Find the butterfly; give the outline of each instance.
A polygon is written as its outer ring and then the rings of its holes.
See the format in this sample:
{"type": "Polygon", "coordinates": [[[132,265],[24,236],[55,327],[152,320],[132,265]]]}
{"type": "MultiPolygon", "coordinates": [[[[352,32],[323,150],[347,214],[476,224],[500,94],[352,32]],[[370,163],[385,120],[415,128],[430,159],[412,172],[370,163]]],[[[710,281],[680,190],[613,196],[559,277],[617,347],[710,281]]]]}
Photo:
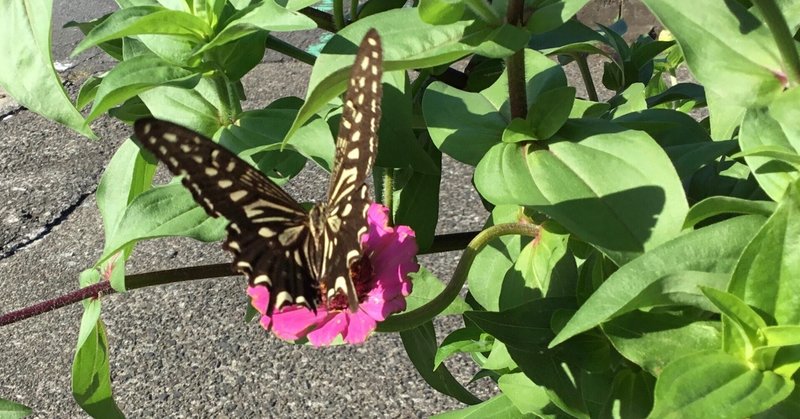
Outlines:
{"type": "Polygon", "coordinates": [[[139,119],[134,126],[135,135],[141,145],[166,164],[171,173],[183,176],[182,182],[191,192],[195,200],[212,216],[228,218],[227,239],[222,246],[233,253],[233,268],[247,277],[251,286],[266,286],[271,291],[267,314],[286,305],[303,305],[315,311],[318,303],[341,295],[346,297],[350,310],[355,311],[359,303],[354,284],[350,276],[350,268],[361,256],[360,238],[367,230],[367,212],[370,205],[365,182],[375,160],[382,91],[382,51],[380,38],[373,28],[365,36],[359,46],[349,80],[337,137],[335,159],[326,201],[316,204],[308,213],[286,192],[257,170],[226,149],[200,134],[175,124],[151,118],[139,119]]]}

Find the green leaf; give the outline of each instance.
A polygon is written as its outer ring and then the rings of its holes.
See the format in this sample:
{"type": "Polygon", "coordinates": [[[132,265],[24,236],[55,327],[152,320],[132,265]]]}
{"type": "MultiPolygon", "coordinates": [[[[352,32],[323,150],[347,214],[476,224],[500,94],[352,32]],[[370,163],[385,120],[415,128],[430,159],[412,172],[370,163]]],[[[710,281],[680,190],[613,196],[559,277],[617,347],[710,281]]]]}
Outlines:
{"type": "Polygon", "coordinates": [[[770,106],[749,108],[746,112],[739,133],[739,140],[741,151],[746,152],[759,149],[766,146],[776,148],[787,153],[782,155],[783,159],[791,161],[792,165],[773,160],[776,156],[760,156],[756,155],[746,156],[745,160],[762,188],[773,200],[780,201],[789,184],[798,179],[797,156],[800,150],[800,112],[796,105],[800,99],[800,88],[795,88],[782,93],[770,106]]]}
{"type": "Polygon", "coordinates": [[[439,153],[434,153],[427,149],[425,137],[418,138],[412,127],[414,126],[414,100],[406,71],[395,71],[384,75],[383,95],[381,105],[383,109],[390,109],[392,112],[385,112],[382,116],[379,129],[378,153],[376,157],[375,166],[387,168],[405,168],[412,165],[416,171],[434,175],[439,175],[441,171],[441,165],[437,163],[439,153]]]}
{"type": "Polygon", "coordinates": [[[518,410],[507,396],[501,394],[473,406],[432,416],[433,419],[500,419],[537,417],[533,415],[524,415],[518,410]]]}
{"type": "Polygon", "coordinates": [[[615,118],[614,122],[630,129],[642,130],[648,133],[658,144],[662,146],[675,167],[680,178],[686,182],[702,166],[735,149],[736,141],[713,141],[705,129],[689,115],[677,111],[666,109],[647,109],[638,112],[634,112],[615,118]]]}
{"type": "MultiPolygon", "coordinates": [[[[507,74],[505,72],[489,87],[478,93],[465,92],[438,82],[432,83],[426,90],[422,104],[422,109],[432,140],[442,152],[464,163],[476,165],[490,148],[501,141],[503,131],[511,122],[509,107],[507,74]]],[[[527,104],[530,108],[535,102],[547,107],[547,100],[552,100],[552,95],[559,95],[548,91],[566,88],[566,78],[562,69],[547,57],[534,51],[525,49],[526,91],[527,104]]]]}
{"type": "MultiPolygon", "coordinates": [[[[467,278],[471,295],[483,308],[493,311],[512,307],[520,302],[523,297],[529,299],[538,296],[534,289],[524,289],[524,281],[514,265],[522,250],[532,239],[517,236],[504,236],[492,240],[477,254],[469,270],[467,278]]],[[[503,223],[528,221],[521,208],[516,206],[496,206],[486,223],[486,227],[503,223]]]]}
{"type": "Polygon", "coordinates": [[[533,382],[523,373],[512,373],[501,376],[497,383],[504,396],[506,396],[520,412],[526,414],[530,413],[541,417],[548,413],[554,416],[558,410],[551,402],[545,389],[537,385],[533,382]]]}
{"type": "Polygon", "coordinates": [[[435,25],[452,24],[458,22],[464,14],[466,7],[464,0],[420,0],[418,9],[421,20],[429,24],[435,25]]]}
{"type": "Polygon", "coordinates": [[[769,371],[761,371],[751,368],[746,362],[720,352],[705,352],[684,357],[668,365],[658,379],[655,389],[655,405],[650,417],[655,418],[670,417],[706,417],[725,418],[747,417],[767,409],[784,399],[793,391],[795,382],[769,371]]]}
{"type": "Polygon", "coordinates": [[[530,38],[529,47],[538,50],[544,54],[550,55],[555,54],[571,54],[580,53],[608,55],[603,50],[597,47],[604,39],[599,33],[585,24],[577,20],[568,20],[563,24],[550,31],[543,33],[535,34],[530,38]]]}
{"type": "Polygon", "coordinates": [[[534,131],[530,126],[528,122],[520,118],[514,118],[503,131],[501,141],[504,143],[515,143],[532,141],[538,139],[534,131]]]}
{"type": "Polygon", "coordinates": [[[481,363],[481,367],[485,370],[504,371],[509,371],[517,369],[518,366],[511,357],[508,351],[507,345],[500,341],[494,340],[491,351],[484,361],[481,363]]]}
{"type": "Polygon", "coordinates": [[[800,254],[796,251],[800,246],[800,187],[796,184],[792,184],[782,202],[745,249],[735,269],[728,291],[741,298],[748,305],[754,308],[763,316],[769,318],[770,324],[785,325],[800,325],[800,307],[797,303],[797,299],[800,294],[800,254]]]}
{"type": "Polygon", "coordinates": [[[678,83],[669,87],[669,88],[657,95],[651,96],[646,99],[648,108],[652,108],[662,104],[677,101],[686,100],[695,101],[699,107],[706,104],[705,90],[702,85],[685,82],[683,83],[678,83]]]}
{"type": "MultiPolygon", "coordinates": [[[[283,184],[298,173],[305,166],[306,158],[290,147],[281,151],[281,142],[293,119],[296,114],[296,109],[283,109],[267,108],[260,110],[244,112],[237,123],[223,128],[217,136],[220,144],[236,154],[244,160],[252,164],[278,184],[283,184]]],[[[332,147],[333,141],[329,133],[322,132],[318,142],[330,142],[321,147],[319,151],[328,152],[332,147]]],[[[327,125],[321,123],[309,129],[324,127],[327,132],[327,125]]]]}
{"type": "Polygon", "coordinates": [[[525,350],[531,350],[537,347],[544,348],[548,342],[554,335],[551,325],[551,319],[554,312],[558,310],[568,310],[576,308],[574,298],[542,298],[544,299],[533,300],[519,306],[499,312],[481,311],[468,311],[464,313],[465,317],[485,331],[508,346],[525,350]]]}
{"type": "Polygon", "coordinates": [[[448,335],[442,342],[436,352],[433,366],[435,370],[443,361],[452,355],[458,353],[464,353],[487,352],[492,349],[492,340],[486,335],[481,333],[480,329],[467,327],[455,330],[448,335]]]}
{"type": "MultiPolygon", "coordinates": [[[[771,34],[766,25],[759,21],[738,2],[705,2],[701,4],[693,0],[678,0],[672,1],[644,0],[645,5],[668,27],[680,46],[691,72],[710,95],[712,93],[721,100],[742,106],[766,102],[783,90],[782,82],[776,75],[784,72],[781,58],[771,34]],[[719,63],[725,63],[725,68],[720,70],[719,63]]],[[[712,124],[717,114],[711,109],[712,124]]]]}
{"type": "Polygon", "coordinates": [[[574,87],[569,86],[554,89],[544,92],[536,98],[536,100],[530,106],[526,120],[536,134],[536,139],[546,139],[552,137],[564,124],[567,120],[572,110],[576,92],[574,87]]]}
{"type": "Polygon", "coordinates": [[[546,150],[510,144],[500,144],[492,147],[476,168],[474,179],[476,187],[483,197],[496,205],[511,204],[530,206],[551,216],[573,234],[598,247],[618,264],[622,264],[675,236],[681,229],[688,207],[682,185],[663,150],[648,136],[640,131],[626,130],[610,122],[595,120],[575,120],[567,123],[560,131],[560,135],[572,141],[550,140],[546,150]],[[641,171],[642,164],[647,164],[648,171],[641,171]]]}
{"type": "Polygon", "coordinates": [[[263,0],[254,3],[238,12],[228,19],[212,40],[196,51],[195,56],[200,56],[207,51],[224,45],[259,31],[266,31],[281,32],[314,29],[317,23],[299,12],[289,10],[280,6],[273,0],[263,0]]]}
{"type": "Polygon", "coordinates": [[[477,164],[490,147],[500,142],[504,131],[509,122],[495,105],[481,93],[473,93],[465,92],[440,82],[434,82],[426,88],[422,103],[422,109],[432,140],[441,151],[459,161],[473,165],[477,164]]]}
{"type": "Polygon", "coordinates": [[[221,121],[223,120],[220,110],[223,106],[223,100],[227,100],[220,97],[213,81],[207,78],[201,78],[193,88],[165,86],[159,86],[140,93],[139,96],[155,118],[175,123],[198,132],[210,138],[222,127],[221,121]]]}
{"type": "Polygon", "coordinates": [[[113,106],[117,105],[138,94],[157,86],[173,86],[187,88],[193,88],[200,81],[200,74],[170,64],[158,57],[143,55],[122,62],[110,71],[99,86],[91,112],[87,117],[87,121],[91,122],[113,106]]]}
{"type": "Polygon", "coordinates": [[[540,2],[544,5],[538,7],[527,22],[526,27],[531,33],[538,34],[550,31],[569,21],[589,0],[557,0],[555,1],[540,2]]]}
{"type": "Polygon", "coordinates": [[[395,208],[394,219],[396,224],[409,226],[415,231],[417,243],[419,250],[427,250],[433,242],[438,220],[439,197],[441,176],[441,153],[429,141],[425,148],[438,170],[434,174],[429,174],[413,171],[407,179],[400,181],[396,178],[394,196],[394,204],[395,208]]]}
{"type": "Polygon", "coordinates": [[[0,398],[0,416],[4,419],[16,419],[23,418],[27,416],[32,413],[32,409],[28,407],[23,405],[6,399],[0,398]]]}
{"type": "Polygon", "coordinates": [[[721,347],[721,329],[718,321],[697,321],[686,316],[652,312],[634,311],[613,319],[602,325],[603,331],[620,354],[655,376],[659,375],[668,364],[690,353],[717,349],[721,347]]]}
{"type": "Polygon", "coordinates": [[[89,103],[94,100],[98,87],[102,80],[101,77],[90,76],[84,83],[79,90],[78,95],[75,102],[77,109],[83,109],[89,103]]]}
{"type": "MultiPolygon", "coordinates": [[[[77,348],[82,347],[95,328],[96,324],[100,317],[101,303],[100,298],[87,299],[82,301],[84,308],[80,326],[77,344],[77,348]]],[[[90,268],[81,272],[79,280],[81,289],[101,281],[101,276],[96,268],[90,268]]]]}
{"type": "Polygon", "coordinates": [[[418,372],[429,385],[441,393],[451,396],[466,404],[478,404],[480,400],[463,387],[451,374],[443,364],[434,369],[434,361],[437,348],[435,330],[432,322],[427,322],[413,329],[400,332],[401,339],[408,355],[418,372]]]}
{"type": "Polygon", "coordinates": [[[123,247],[140,240],[159,237],[176,236],[184,236],[207,242],[220,240],[223,236],[227,220],[223,218],[212,218],[207,215],[202,207],[198,206],[187,189],[179,183],[173,183],[168,185],[155,187],[137,196],[127,208],[116,229],[116,234],[107,243],[99,263],[104,261],[123,247]]]}
{"type": "Polygon", "coordinates": [[[358,44],[369,29],[376,28],[382,38],[384,55],[384,72],[433,67],[439,65],[448,64],[467,55],[475,49],[475,43],[479,43],[493,30],[469,20],[457,22],[449,25],[431,25],[422,21],[416,8],[401,8],[370,16],[350,24],[336,34],[326,45],[317,60],[311,75],[306,100],[287,136],[289,137],[314,114],[336,96],[345,91],[350,68],[358,44]],[[426,33],[424,39],[416,35],[426,33]],[[403,22],[402,26],[396,23],[403,22]]]}
{"type": "Polygon", "coordinates": [[[692,207],[687,214],[684,224],[684,228],[690,228],[702,221],[721,214],[754,214],[768,217],[774,213],[777,207],[776,203],[769,201],[756,201],[724,196],[714,196],[705,199],[699,202],[692,207]]]}
{"type": "MultiPolygon", "coordinates": [[[[413,284],[411,293],[406,299],[406,311],[411,311],[416,309],[427,303],[440,294],[445,287],[444,283],[440,280],[424,267],[420,266],[419,272],[410,274],[413,284]]],[[[472,308],[459,296],[444,310],[438,316],[455,315],[461,314],[472,308]]]]}
{"type": "Polygon", "coordinates": [[[365,17],[380,13],[393,9],[402,8],[405,4],[407,0],[367,0],[366,2],[361,4],[358,9],[355,20],[365,18],[365,17]]]}
{"type": "Polygon", "coordinates": [[[72,104],[53,65],[50,34],[52,10],[52,0],[29,0],[25,1],[0,1],[0,39],[14,40],[0,43],[0,54],[3,58],[4,65],[0,69],[0,85],[9,95],[26,108],[61,124],[87,137],[95,139],[95,135],[84,123],[84,118],[72,104]]]}
{"type": "Polygon", "coordinates": [[[667,242],[625,265],[609,277],[586,301],[564,327],[550,345],[555,346],[578,334],[638,307],[629,307],[629,302],[662,278],[670,274],[689,271],[726,274],[732,272],[742,250],[763,223],[764,217],[749,215],[726,220],[685,234],[667,242]]]}
{"type": "Polygon", "coordinates": [[[269,35],[268,31],[259,31],[234,41],[232,45],[228,45],[224,48],[216,48],[209,52],[214,60],[218,61],[229,81],[234,82],[238,81],[259,64],[260,64],[264,56],[266,49],[266,42],[269,35]]]}
{"type": "Polygon", "coordinates": [[[181,36],[197,42],[202,41],[213,32],[204,20],[185,12],[167,9],[157,6],[136,6],[121,9],[113,13],[101,23],[93,28],[77,46],[71,55],[73,57],[90,48],[104,42],[125,37],[146,34],[155,34],[181,36]]]}
{"type": "Polygon", "coordinates": [[[94,417],[111,418],[124,418],[124,414],[120,411],[113,398],[112,394],[107,339],[104,325],[102,321],[98,320],[95,327],[83,344],[78,350],[73,361],[72,374],[72,389],[73,397],[85,412],[94,417]]]}
{"type": "Polygon", "coordinates": [[[134,198],[150,188],[157,167],[151,156],[143,154],[138,146],[129,139],[121,145],[108,164],[97,189],[96,195],[97,205],[103,219],[106,240],[110,240],[113,236],[127,207],[134,198]]]}
{"type": "MultiPolygon", "coordinates": [[[[544,387],[553,403],[561,409],[576,417],[587,417],[585,405],[575,378],[581,369],[578,363],[582,362],[590,367],[592,361],[598,364],[604,364],[610,361],[600,353],[593,353],[587,357],[587,353],[598,349],[585,344],[569,344],[568,348],[546,349],[547,342],[554,336],[553,327],[554,318],[563,312],[573,310],[575,306],[574,296],[569,298],[546,298],[532,301],[514,308],[500,312],[468,311],[464,317],[508,346],[508,353],[521,370],[534,382],[544,387]],[[574,351],[575,355],[570,356],[569,350],[574,351]]],[[[603,343],[600,347],[607,353],[607,344],[603,343]]]]}
{"type": "Polygon", "coordinates": [[[645,99],[645,86],[641,83],[634,83],[629,86],[621,93],[608,101],[612,105],[614,117],[620,117],[633,112],[641,112],[648,108],[645,99]]]}

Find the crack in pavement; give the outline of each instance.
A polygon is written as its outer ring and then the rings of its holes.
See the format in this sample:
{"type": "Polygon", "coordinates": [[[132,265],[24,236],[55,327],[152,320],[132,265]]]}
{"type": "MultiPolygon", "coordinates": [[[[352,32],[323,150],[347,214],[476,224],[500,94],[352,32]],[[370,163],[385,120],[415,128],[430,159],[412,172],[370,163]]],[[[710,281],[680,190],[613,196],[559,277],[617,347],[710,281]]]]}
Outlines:
{"type": "Polygon", "coordinates": [[[56,227],[62,223],[79,207],[80,207],[87,198],[95,193],[97,185],[91,190],[84,193],[73,203],[60,212],[54,219],[44,224],[36,234],[32,236],[29,234],[27,239],[12,245],[7,249],[0,253],[0,261],[9,258],[25,248],[43,239],[56,227]]]}

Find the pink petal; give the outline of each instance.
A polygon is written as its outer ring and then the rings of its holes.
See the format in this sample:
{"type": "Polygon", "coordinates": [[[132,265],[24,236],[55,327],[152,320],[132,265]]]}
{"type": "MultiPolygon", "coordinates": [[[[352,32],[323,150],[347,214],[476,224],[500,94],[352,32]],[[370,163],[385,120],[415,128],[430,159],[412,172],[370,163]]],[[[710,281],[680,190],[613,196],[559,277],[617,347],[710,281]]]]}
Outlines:
{"type": "Polygon", "coordinates": [[[349,323],[344,337],[346,342],[352,344],[363,343],[375,328],[376,324],[375,320],[365,313],[359,310],[358,312],[349,314],[349,323]]]}
{"type": "Polygon", "coordinates": [[[247,289],[247,293],[251,298],[251,304],[257,311],[263,315],[265,315],[267,306],[269,302],[270,296],[269,290],[263,286],[249,286],[247,289]]]}
{"type": "Polygon", "coordinates": [[[347,315],[343,312],[339,312],[334,315],[312,332],[308,333],[307,337],[310,343],[315,346],[323,346],[330,345],[334,339],[345,331],[347,327],[347,315]]]}
{"type": "Polygon", "coordinates": [[[273,324],[272,329],[274,334],[282,339],[289,340],[296,340],[303,337],[318,324],[325,321],[329,314],[324,308],[319,308],[316,315],[310,310],[301,306],[291,306],[283,309],[279,312],[273,314],[273,324]]]}

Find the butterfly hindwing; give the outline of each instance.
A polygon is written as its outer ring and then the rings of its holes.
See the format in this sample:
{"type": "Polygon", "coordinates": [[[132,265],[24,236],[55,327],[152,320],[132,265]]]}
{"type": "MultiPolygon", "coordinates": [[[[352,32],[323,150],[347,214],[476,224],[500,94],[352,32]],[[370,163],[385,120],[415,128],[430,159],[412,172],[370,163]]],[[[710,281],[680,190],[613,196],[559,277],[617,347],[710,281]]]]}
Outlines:
{"type": "Polygon", "coordinates": [[[380,38],[373,28],[366,34],[361,43],[352,68],[337,137],[335,166],[332,171],[325,214],[325,237],[322,248],[324,275],[321,280],[323,288],[330,294],[342,290],[346,292],[351,310],[355,310],[358,304],[356,293],[349,275],[350,266],[361,254],[360,237],[367,229],[367,213],[370,203],[367,198],[365,183],[376,157],[378,129],[381,116],[382,78],[382,51],[380,38]]]}
{"type": "Polygon", "coordinates": [[[196,200],[212,216],[223,216],[229,220],[228,237],[224,246],[234,254],[233,268],[247,276],[251,284],[267,285],[271,292],[269,309],[285,304],[306,302],[309,307],[314,308],[317,294],[317,283],[308,269],[313,248],[309,246],[308,215],[293,198],[257,170],[221,146],[190,130],[168,122],[149,118],[137,121],[135,125],[136,135],[142,145],[165,163],[174,174],[184,176],[182,182],[191,192],[196,200]]]}

